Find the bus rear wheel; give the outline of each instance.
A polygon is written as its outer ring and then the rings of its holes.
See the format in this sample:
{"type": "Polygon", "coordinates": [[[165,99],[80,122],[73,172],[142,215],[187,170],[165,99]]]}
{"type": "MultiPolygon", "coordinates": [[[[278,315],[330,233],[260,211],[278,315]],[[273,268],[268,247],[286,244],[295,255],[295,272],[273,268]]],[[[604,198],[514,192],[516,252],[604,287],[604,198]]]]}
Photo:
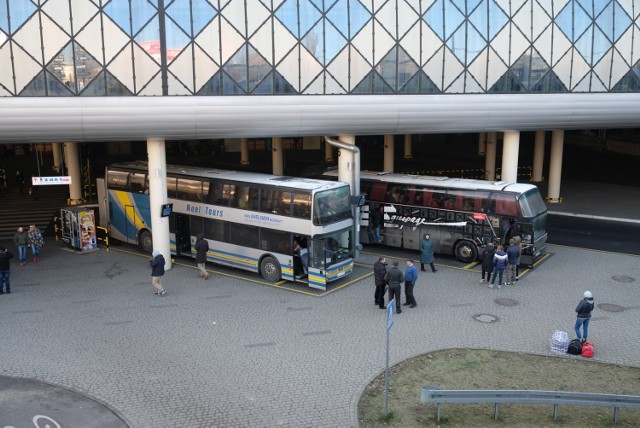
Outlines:
{"type": "Polygon", "coordinates": [[[151,254],[153,250],[153,246],[152,235],[150,231],[146,230],[142,232],[141,233],[139,237],[139,245],[141,249],[144,253],[151,254]]]}
{"type": "Polygon", "coordinates": [[[465,263],[469,263],[473,262],[477,260],[478,252],[476,246],[472,242],[468,241],[461,241],[456,244],[455,249],[455,255],[457,259],[465,263]]]}
{"type": "Polygon", "coordinates": [[[264,279],[270,282],[277,282],[281,277],[281,268],[279,263],[274,257],[268,256],[263,259],[260,265],[261,276],[262,275],[264,279]]]}

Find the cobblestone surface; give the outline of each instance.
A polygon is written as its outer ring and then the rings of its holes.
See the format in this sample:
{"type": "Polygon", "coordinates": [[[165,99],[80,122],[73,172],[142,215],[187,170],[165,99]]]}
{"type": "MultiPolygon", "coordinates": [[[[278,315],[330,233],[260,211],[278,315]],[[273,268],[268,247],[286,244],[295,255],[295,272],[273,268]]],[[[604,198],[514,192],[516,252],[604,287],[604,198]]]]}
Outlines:
{"type": "MultiPolygon", "coordinates": [[[[166,297],[154,297],[146,258],[117,251],[101,251],[80,255],[63,251],[57,243],[48,243],[39,264],[12,265],[12,295],[0,295],[0,375],[38,379],[83,393],[111,407],[133,427],[357,427],[356,405],[365,386],[385,368],[385,312],[373,305],[373,278],[367,278],[322,298],[312,297],[215,274],[207,283],[197,278],[197,271],[178,265],[165,275],[166,297]]],[[[548,246],[552,256],[539,267],[526,273],[515,286],[491,289],[479,284],[479,271],[447,267],[445,259],[436,274],[422,272],[415,289],[418,306],[396,316],[391,335],[391,364],[433,350],[456,347],[475,347],[549,355],[549,339],[556,328],[573,335],[574,309],[586,289],[593,292],[596,304],[608,303],[626,308],[619,313],[596,309],[589,331],[596,348],[595,360],[639,366],[640,346],[637,333],[640,268],[639,257],[562,247],[548,246]],[[494,315],[499,321],[488,323],[473,319],[476,314],[494,315]],[[517,300],[518,305],[506,306],[495,303],[498,298],[517,300]],[[615,281],[616,276],[635,278],[634,282],[615,281]]],[[[377,255],[364,253],[358,262],[371,265],[377,255]]]]}

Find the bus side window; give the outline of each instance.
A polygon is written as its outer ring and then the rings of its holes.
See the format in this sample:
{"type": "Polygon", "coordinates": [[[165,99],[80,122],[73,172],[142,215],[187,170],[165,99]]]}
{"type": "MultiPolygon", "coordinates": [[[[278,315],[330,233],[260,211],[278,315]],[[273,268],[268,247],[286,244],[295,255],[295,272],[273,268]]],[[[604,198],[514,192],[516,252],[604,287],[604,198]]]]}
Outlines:
{"type": "Polygon", "coordinates": [[[309,219],[311,212],[311,195],[306,193],[295,193],[293,200],[293,216],[298,218],[302,218],[309,219]]]}
{"type": "Polygon", "coordinates": [[[250,191],[249,187],[242,186],[238,186],[235,193],[234,197],[230,201],[230,206],[239,208],[244,209],[250,209],[250,199],[249,191],[250,191]]]}
{"type": "Polygon", "coordinates": [[[107,186],[109,189],[113,189],[129,191],[129,173],[127,172],[113,170],[109,170],[107,174],[107,186]]]}
{"type": "Polygon", "coordinates": [[[279,215],[291,216],[292,192],[280,192],[280,198],[279,198],[277,211],[279,215]]]}
{"type": "Polygon", "coordinates": [[[145,193],[145,190],[148,195],[148,188],[145,187],[146,180],[146,174],[142,173],[137,173],[131,172],[130,177],[131,193],[145,193]]]}
{"type": "Polygon", "coordinates": [[[209,184],[208,191],[205,198],[206,203],[214,205],[218,205],[223,203],[223,185],[213,180],[211,180],[209,184]]]}
{"type": "Polygon", "coordinates": [[[493,195],[495,202],[495,214],[500,215],[517,216],[517,202],[514,195],[510,194],[495,194],[493,195]]]}
{"type": "Polygon", "coordinates": [[[372,186],[371,187],[371,193],[369,199],[369,200],[374,201],[383,202],[385,201],[386,189],[387,185],[383,182],[374,182],[372,186]]]}
{"type": "Polygon", "coordinates": [[[167,185],[167,193],[169,198],[176,198],[177,188],[177,183],[176,178],[170,177],[168,177],[166,181],[167,185]]]}
{"type": "Polygon", "coordinates": [[[177,197],[181,199],[200,202],[202,199],[202,182],[198,180],[195,180],[179,178],[177,185],[177,197]]]}

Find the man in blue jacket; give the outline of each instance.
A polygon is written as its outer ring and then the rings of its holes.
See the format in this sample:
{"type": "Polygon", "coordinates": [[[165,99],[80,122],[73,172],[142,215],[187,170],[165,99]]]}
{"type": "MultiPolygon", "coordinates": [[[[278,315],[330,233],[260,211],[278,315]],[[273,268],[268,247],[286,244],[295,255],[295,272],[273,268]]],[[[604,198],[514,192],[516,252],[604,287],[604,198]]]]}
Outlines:
{"type": "Polygon", "coordinates": [[[409,308],[415,308],[417,305],[413,292],[415,283],[418,278],[418,273],[417,269],[414,264],[413,260],[406,260],[407,267],[405,271],[405,291],[406,301],[404,304],[405,306],[410,305],[409,308]]]}
{"type": "Polygon", "coordinates": [[[165,267],[165,260],[162,254],[158,250],[154,250],[152,254],[153,258],[149,262],[150,266],[152,269],[151,275],[152,277],[152,284],[155,290],[156,290],[155,295],[163,296],[166,292],[161,282],[161,278],[165,272],[164,265],[165,267]]]}

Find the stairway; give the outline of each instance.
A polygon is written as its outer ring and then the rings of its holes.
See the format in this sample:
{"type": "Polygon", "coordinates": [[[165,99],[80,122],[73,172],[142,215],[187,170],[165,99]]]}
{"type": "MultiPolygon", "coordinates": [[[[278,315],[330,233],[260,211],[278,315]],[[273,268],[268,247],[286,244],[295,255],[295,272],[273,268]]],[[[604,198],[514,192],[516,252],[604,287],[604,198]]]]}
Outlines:
{"type": "Polygon", "coordinates": [[[35,224],[44,235],[53,236],[53,216],[60,216],[60,209],[67,206],[68,186],[40,186],[38,190],[37,199],[30,195],[26,186],[22,196],[17,188],[6,188],[0,189],[0,240],[4,246],[13,246],[13,237],[18,227],[23,226],[26,230],[30,224],[35,224]]]}

